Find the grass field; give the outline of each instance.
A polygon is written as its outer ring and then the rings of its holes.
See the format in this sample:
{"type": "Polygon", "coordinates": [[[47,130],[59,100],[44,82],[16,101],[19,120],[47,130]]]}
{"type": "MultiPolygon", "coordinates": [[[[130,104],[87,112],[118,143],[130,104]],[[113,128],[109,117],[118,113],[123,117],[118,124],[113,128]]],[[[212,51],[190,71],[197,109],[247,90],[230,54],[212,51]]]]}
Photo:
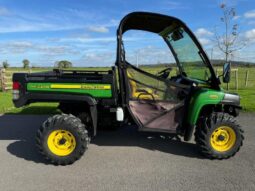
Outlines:
{"type": "MultiPolygon", "coordinates": [[[[235,89],[235,76],[232,71],[232,77],[231,82],[229,85],[229,92],[238,93],[241,97],[241,104],[243,108],[243,111],[255,111],[255,67],[249,68],[238,67],[238,90],[235,89]],[[249,86],[245,87],[245,75],[247,70],[249,70],[249,78],[248,85],[249,86]]],[[[0,92],[0,113],[17,114],[41,114],[56,113],[60,112],[56,108],[58,103],[39,103],[31,104],[27,106],[20,108],[15,108],[12,103],[12,98],[11,91],[6,93],[0,92]]],[[[155,68],[143,67],[143,69],[155,74],[163,68],[155,68]]],[[[37,68],[31,70],[34,72],[38,72],[43,71],[52,70],[52,68],[37,68]]],[[[10,71],[10,75],[14,72],[16,72],[24,69],[12,68],[7,70],[10,71]]],[[[88,70],[95,70],[95,68],[75,68],[75,69],[88,70]]],[[[110,68],[96,68],[98,70],[106,70],[110,68]]],[[[222,88],[226,89],[226,84],[222,84],[222,88]]],[[[170,74],[175,75],[175,70],[170,74]]]]}
{"type": "Polygon", "coordinates": [[[27,106],[20,108],[15,108],[12,102],[12,96],[11,92],[7,92],[7,93],[0,92],[0,113],[11,114],[40,114],[59,113],[59,111],[57,109],[57,103],[37,103],[31,104],[28,106],[27,106]]]}

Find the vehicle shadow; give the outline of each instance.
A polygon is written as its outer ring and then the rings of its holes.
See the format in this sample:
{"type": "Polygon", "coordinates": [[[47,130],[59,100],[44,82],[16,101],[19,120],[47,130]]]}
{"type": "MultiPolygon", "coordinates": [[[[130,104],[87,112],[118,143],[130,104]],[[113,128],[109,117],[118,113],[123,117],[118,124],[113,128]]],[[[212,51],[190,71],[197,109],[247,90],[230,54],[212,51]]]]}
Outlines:
{"type": "Polygon", "coordinates": [[[38,163],[41,163],[48,164],[48,163],[39,153],[36,147],[35,142],[35,137],[37,130],[40,126],[44,120],[46,120],[48,116],[44,115],[3,115],[1,116],[0,117],[0,140],[14,140],[7,147],[7,151],[13,155],[26,160],[31,161],[38,163]]]}
{"type": "MultiPolygon", "coordinates": [[[[180,140],[173,138],[168,135],[162,135],[155,133],[142,133],[137,131],[135,127],[131,126],[123,126],[116,130],[102,130],[98,132],[98,136],[90,142],[99,146],[115,146],[140,147],[145,149],[154,150],[171,154],[194,158],[202,158],[195,144],[191,143],[181,142],[180,140]]],[[[35,137],[37,130],[43,122],[47,119],[48,115],[2,115],[0,118],[0,140],[12,140],[14,141],[7,146],[7,151],[11,154],[23,159],[34,162],[39,163],[50,164],[39,154],[35,144],[35,137]]]]}
{"type": "Polygon", "coordinates": [[[193,143],[188,142],[184,142],[178,137],[174,135],[157,133],[147,132],[139,132],[135,126],[124,126],[114,131],[107,130],[99,131],[97,137],[91,141],[91,143],[100,146],[115,146],[140,147],[145,149],[158,151],[181,156],[193,158],[204,158],[199,152],[198,147],[193,143]]]}

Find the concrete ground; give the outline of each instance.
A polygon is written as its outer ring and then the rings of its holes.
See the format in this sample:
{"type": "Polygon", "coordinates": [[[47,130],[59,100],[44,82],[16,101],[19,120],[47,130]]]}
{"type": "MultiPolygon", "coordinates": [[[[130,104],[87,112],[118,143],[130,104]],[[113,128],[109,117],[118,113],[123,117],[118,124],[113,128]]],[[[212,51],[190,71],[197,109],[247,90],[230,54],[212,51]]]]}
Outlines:
{"type": "Polygon", "coordinates": [[[89,149],[81,159],[72,165],[68,166],[55,166],[47,163],[37,151],[35,144],[34,137],[37,129],[48,116],[0,115],[0,189],[5,191],[14,190],[38,191],[43,190],[66,190],[71,191],[86,190],[107,190],[111,191],[130,190],[158,190],[162,191],[189,190],[203,191],[212,190],[236,190],[255,191],[255,185],[255,114],[241,114],[239,121],[245,131],[245,138],[244,145],[236,156],[227,160],[210,160],[202,157],[193,143],[186,143],[173,140],[153,134],[142,134],[137,132],[134,128],[128,127],[124,127],[116,131],[105,131],[99,132],[98,137],[89,145],[89,149]]]}

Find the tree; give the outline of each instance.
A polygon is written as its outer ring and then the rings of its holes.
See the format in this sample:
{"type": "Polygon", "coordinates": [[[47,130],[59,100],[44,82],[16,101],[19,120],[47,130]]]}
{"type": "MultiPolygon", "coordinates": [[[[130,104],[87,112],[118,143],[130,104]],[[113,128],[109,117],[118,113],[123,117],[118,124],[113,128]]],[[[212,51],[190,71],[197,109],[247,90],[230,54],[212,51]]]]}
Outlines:
{"type": "Polygon", "coordinates": [[[222,33],[220,35],[215,29],[215,39],[217,43],[217,46],[222,53],[223,53],[225,58],[225,62],[229,62],[230,60],[230,56],[234,54],[234,52],[235,52],[245,47],[246,43],[245,41],[241,39],[240,35],[239,26],[236,22],[236,12],[235,8],[231,7],[228,7],[225,3],[221,3],[220,7],[222,11],[223,15],[220,19],[221,23],[224,25],[224,29],[222,33]]]}
{"type": "Polygon", "coordinates": [[[72,63],[71,62],[66,60],[62,60],[62,61],[57,62],[57,67],[60,68],[68,68],[72,67],[72,63]]]}
{"type": "Polygon", "coordinates": [[[27,59],[25,59],[22,61],[23,65],[24,70],[25,69],[29,68],[30,61],[27,59]]]}
{"type": "Polygon", "coordinates": [[[2,64],[3,68],[7,69],[5,68],[9,68],[9,64],[7,60],[5,62],[4,60],[2,64]]]}

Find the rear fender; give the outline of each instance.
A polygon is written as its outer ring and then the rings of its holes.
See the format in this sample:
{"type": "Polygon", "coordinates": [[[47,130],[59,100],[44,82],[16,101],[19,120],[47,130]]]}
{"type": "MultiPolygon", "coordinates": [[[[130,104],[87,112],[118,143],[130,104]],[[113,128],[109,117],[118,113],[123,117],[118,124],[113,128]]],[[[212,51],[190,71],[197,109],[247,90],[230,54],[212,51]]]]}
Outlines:
{"type": "Polygon", "coordinates": [[[93,97],[84,95],[64,94],[56,94],[48,93],[50,94],[44,93],[38,93],[32,92],[34,93],[26,92],[25,95],[21,96],[21,98],[17,100],[13,100],[14,105],[17,107],[21,107],[28,104],[38,102],[75,102],[80,103],[82,102],[89,106],[91,116],[92,120],[93,128],[93,136],[95,136],[97,132],[97,102],[93,97]]]}

